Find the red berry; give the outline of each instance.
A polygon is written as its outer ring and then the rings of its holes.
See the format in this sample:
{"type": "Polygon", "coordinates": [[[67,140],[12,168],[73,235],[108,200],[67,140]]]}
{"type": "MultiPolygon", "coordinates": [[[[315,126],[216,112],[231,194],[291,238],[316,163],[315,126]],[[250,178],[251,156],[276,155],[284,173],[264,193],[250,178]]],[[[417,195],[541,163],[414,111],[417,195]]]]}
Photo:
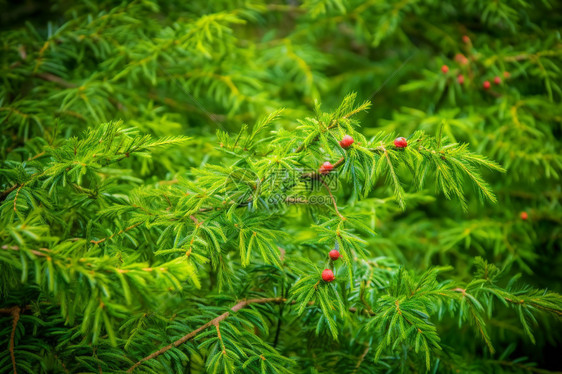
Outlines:
{"type": "Polygon", "coordinates": [[[521,212],[520,214],[520,218],[523,220],[527,220],[528,218],[528,213],[526,212],[521,212]]]}
{"type": "Polygon", "coordinates": [[[334,249],[329,252],[329,257],[334,261],[338,260],[341,255],[338,250],[334,249]]]}
{"type": "Polygon", "coordinates": [[[468,59],[462,54],[461,53],[457,53],[455,56],[455,61],[462,65],[466,65],[468,63],[468,59]]]}
{"type": "Polygon", "coordinates": [[[349,135],[345,135],[341,141],[339,143],[342,148],[346,149],[350,147],[354,142],[354,139],[349,135]]]}
{"type": "Polygon", "coordinates": [[[506,71],[506,72],[503,73],[504,78],[509,78],[510,77],[510,73],[506,71]]]}
{"type": "Polygon", "coordinates": [[[320,166],[319,171],[322,174],[328,174],[334,167],[331,163],[327,161],[320,166]]]}
{"type": "Polygon", "coordinates": [[[499,85],[501,82],[501,80],[499,76],[496,76],[494,79],[494,83],[497,85],[499,85]]]}
{"type": "Polygon", "coordinates": [[[460,75],[458,75],[457,79],[458,83],[462,85],[464,82],[464,77],[461,73],[460,75]]]}
{"type": "Polygon", "coordinates": [[[328,269],[325,269],[322,273],[322,279],[327,282],[332,282],[335,278],[335,277],[332,270],[328,269]]]}
{"type": "Polygon", "coordinates": [[[447,65],[443,65],[441,68],[441,70],[443,73],[447,73],[449,71],[449,67],[447,65]]]}
{"type": "Polygon", "coordinates": [[[470,39],[467,35],[463,35],[462,37],[462,41],[467,44],[470,43],[470,39]]]}
{"type": "Polygon", "coordinates": [[[484,81],[483,83],[483,87],[486,91],[487,90],[489,89],[491,85],[489,81],[484,81]]]}
{"type": "Polygon", "coordinates": [[[403,148],[407,147],[407,142],[406,138],[402,137],[399,137],[394,140],[394,145],[399,148],[403,148]]]}

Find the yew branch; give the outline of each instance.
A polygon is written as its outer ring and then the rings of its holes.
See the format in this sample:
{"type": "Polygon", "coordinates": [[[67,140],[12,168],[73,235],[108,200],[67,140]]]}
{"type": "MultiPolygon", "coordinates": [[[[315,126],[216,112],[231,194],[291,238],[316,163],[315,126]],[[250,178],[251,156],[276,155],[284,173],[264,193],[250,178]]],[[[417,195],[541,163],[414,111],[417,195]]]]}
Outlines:
{"type": "Polygon", "coordinates": [[[211,326],[216,326],[218,332],[218,324],[229,316],[231,312],[236,312],[252,304],[261,304],[273,302],[276,303],[285,301],[285,298],[272,298],[252,299],[240,301],[230,309],[230,311],[224,313],[215,318],[193,331],[189,333],[172,343],[156,351],[140,360],[127,370],[127,373],[131,373],[144,362],[159,356],[167,351],[184,343],[198,335],[202,331],[211,326]]]}

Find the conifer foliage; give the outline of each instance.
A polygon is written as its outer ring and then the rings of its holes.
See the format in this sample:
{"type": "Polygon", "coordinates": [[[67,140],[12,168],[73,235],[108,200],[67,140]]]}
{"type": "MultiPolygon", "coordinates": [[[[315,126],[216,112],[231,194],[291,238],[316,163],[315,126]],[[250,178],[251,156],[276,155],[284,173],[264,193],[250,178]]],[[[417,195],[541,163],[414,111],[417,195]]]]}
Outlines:
{"type": "Polygon", "coordinates": [[[1,0],[0,167],[0,373],[118,372],[139,373],[204,373],[546,372],[562,370],[555,353],[562,343],[562,258],[560,254],[561,88],[560,3],[470,1],[447,4],[437,1],[162,1],[51,1],[49,11],[36,12],[41,2],[31,1],[13,7],[1,0]]]}

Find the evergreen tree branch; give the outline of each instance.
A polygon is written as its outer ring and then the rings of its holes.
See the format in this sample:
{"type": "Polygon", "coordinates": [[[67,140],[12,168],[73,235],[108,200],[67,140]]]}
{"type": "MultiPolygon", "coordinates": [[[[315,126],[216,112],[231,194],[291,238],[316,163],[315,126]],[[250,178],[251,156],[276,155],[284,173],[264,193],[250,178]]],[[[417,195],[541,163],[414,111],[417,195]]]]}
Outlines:
{"type": "MultiPolygon", "coordinates": [[[[236,304],[228,311],[211,320],[203,325],[170,344],[158,350],[143,358],[137,362],[126,371],[130,374],[143,363],[159,356],[171,349],[177,347],[195,337],[210,326],[215,326],[220,340],[221,338],[220,331],[218,326],[220,322],[228,318],[232,312],[234,313],[250,305],[255,304],[278,303],[284,303],[288,299],[281,297],[273,298],[250,299],[241,301],[236,304]]],[[[349,308],[349,312],[356,312],[357,308],[349,308]]],[[[293,300],[289,303],[296,304],[296,300],[293,300]]],[[[308,303],[308,305],[314,305],[314,301],[308,303]]],[[[369,315],[375,315],[371,311],[369,315]]]]}
{"type": "Polygon", "coordinates": [[[216,326],[218,332],[219,332],[218,325],[219,323],[229,317],[230,313],[234,313],[252,304],[274,303],[285,302],[284,298],[278,297],[280,298],[268,298],[244,300],[237,303],[228,311],[211,320],[200,327],[172,343],[149,355],[140,360],[127,370],[128,373],[131,373],[144,362],[150,360],[159,356],[167,351],[184,343],[198,335],[201,332],[211,326],[216,326]]]}

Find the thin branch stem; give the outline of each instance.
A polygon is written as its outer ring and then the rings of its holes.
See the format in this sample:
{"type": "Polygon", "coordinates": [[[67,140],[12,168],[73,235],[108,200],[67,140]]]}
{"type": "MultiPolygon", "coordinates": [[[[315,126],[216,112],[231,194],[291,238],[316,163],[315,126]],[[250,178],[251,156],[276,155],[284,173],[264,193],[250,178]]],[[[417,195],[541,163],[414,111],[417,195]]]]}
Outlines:
{"type": "Polygon", "coordinates": [[[328,185],[324,180],[325,179],[321,179],[322,184],[323,184],[327,191],[328,192],[333,204],[335,210],[337,214],[340,218],[341,220],[345,220],[345,217],[339,212],[336,201],[328,185]]]}
{"type": "MultiPolygon", "coordinates": [[[[235,305],[229,311],[222,314],[181,338],[157,351],[156,351],[140,360],[127,370],[128,373],[131,373],[144,362],[159,356],[167,351],[184,343],[198,335],[200,332],[213,325],[218,327],[219,323],[227,318],[232,312],[236,312],[252,304],[260,304],[274,302],[284,302],[285,298],[264,298],[260,299],[252,299],[240,301],[235,305]]],[[[220,333],[217,327],[217,331],[220,333]]]]}
{"type": "Polygon", "coordinates": [[[21,185],[20,185],[16,192],[15,198],[14,199],[13,208],[16,213],[17,211],[17,201],[21,188],[25,185],[23,184],[21,185]]]}
{"type": "Polygon", "coordinates": [[[96,245],[104,242],[107,240],[109,240],[116,236],[128,231],[129,231],[140,225],[145,222],[140,222],[126,228],[119,231],[120,232],[115,233],[108,237],[98,240],[91,240],[90,242],[96,245]]]}
{"type": "Polygon", "coordinates": [[[226,348],[224,344],[220,330],[220,326],[219,328],[220,323],[218,322],[216,322],[215,325],[217,333],[217,336],[220,342],[221,347],[222,351],[222,354],[225,355],[226,353],[226,348]]]}
{"type": "Polygon", "coordinates": [[[34,76],[43,80],[52,82],[66,88],[73,88],[77,87],[77,85],[71,82],[69,82],[60,77],[50,73],[36,73],[38,74],[34,74],[34,76]]]}
{"type": "Polygon", "coordinates": [[[368,344],[366,348],[364,351],[361,356],[360,356],[358,361],[353,372],[354,373],[356,373],[359,368],[363,362],[371,347],[368,344]]]}
{"type": "Polygon", "coordinates": [[[9,350],[13,368],[13,374],[17,374],[17,370],[16,363],[14,348],[15,348],[15,334],[17,326],[20,316],[21,308],[18,306],[13,306],[11,312],[12,317],[13,315],[12,329],[10,337],[9,350]]]}
{"type": "MultiPolygon", "coordinates": [[[[317,172],[313,172],[309,173],[303,173],[301,176],[301,178],[306,178],[317,179],[321,177],[322,175],[321,173],[317,172]]],[[[341,157],[334,165],[333,163],[333,170],[334,170],[341,166],[345,161],[345,157],[341,157]]]]}
{"type": "Polygon", "coordinates": [[[14,185],[5,190],[0,193],[0,202],[5,200],[8,195],[14,190],[17,188],[18,188],[18,184],[14,184],[14,185]]]}

